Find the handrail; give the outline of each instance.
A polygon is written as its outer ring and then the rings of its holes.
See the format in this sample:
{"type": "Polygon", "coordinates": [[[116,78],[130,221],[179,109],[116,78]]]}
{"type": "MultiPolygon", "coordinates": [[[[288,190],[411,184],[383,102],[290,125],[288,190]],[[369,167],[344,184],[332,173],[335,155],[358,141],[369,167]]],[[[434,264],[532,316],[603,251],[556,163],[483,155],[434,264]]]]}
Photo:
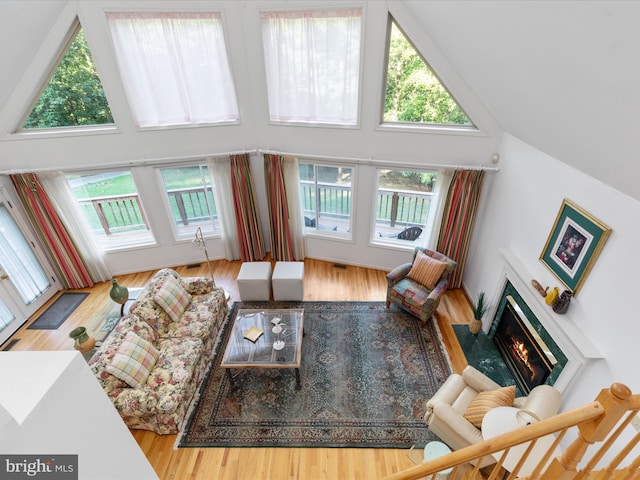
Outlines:
{"type": "MultiPolygon", "coordinates": [[[[577,480],[586,478],[594,469],[599,461],[635,416],[640,408],[640,395],[631,393],[630,389],[623,384],[615,383],[609,388],[601,391],[594,402],[489,439],[386,477],[385,480],[412,480],[435,474],[453,467],[455,473],[460,466],[498,452],[502,452],[489,477],[492,480],[496,478],[510,449],[527,442],[531,443],[507,479],[519,478],[518,473],[531,451],[536,440],[548,435],[559,434],[541,459],[537,459],[537,465],[532,473],[523,478],[550,480],[577,480]],[[570,443],[561,455],[551,458],[562,437],[573,427],[577,427],[577,438],[570,443]],[[591,457],[584,468],[578,470],[578,466],[585,458],[588,448],[595,443],[601,443],[600,447],[591,457]]],[[[605,469],[599,471],[599,478],[603,480],[610,478],[623,479],[640,478],[640,457],[634,458],[628,466],[616,471],[617,475],[613,474],[627,454],[640,442],[640,434],[636,434],[626,445],[622,447],[605,469]]],[[[476,462],[473,474],[479,470],[480,462],[476,462]]]]}
{"type": "Polygon", "coordinates": [[[483,457],[541,437],[563,431],[582,423],[599,418],[604,414],[604,409],[598,401],[586,405],[510,432],[494,437],[453,452],[449,454],[385,477],[384,480],[407,480],[418,479],[452,467],[458,466],[483,457]]]}

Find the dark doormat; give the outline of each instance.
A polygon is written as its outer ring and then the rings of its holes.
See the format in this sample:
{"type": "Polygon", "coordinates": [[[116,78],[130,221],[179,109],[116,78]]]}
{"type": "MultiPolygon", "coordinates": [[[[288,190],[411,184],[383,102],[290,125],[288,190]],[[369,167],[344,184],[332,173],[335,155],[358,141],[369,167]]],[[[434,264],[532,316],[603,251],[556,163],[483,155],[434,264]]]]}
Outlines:
{"type": "Polygon", "coordinates": [[[46,330],[53,330],[58,328],[80,304],[90,294],[81,292],[65,292],[38,317],[27,329],[46,330]]]}

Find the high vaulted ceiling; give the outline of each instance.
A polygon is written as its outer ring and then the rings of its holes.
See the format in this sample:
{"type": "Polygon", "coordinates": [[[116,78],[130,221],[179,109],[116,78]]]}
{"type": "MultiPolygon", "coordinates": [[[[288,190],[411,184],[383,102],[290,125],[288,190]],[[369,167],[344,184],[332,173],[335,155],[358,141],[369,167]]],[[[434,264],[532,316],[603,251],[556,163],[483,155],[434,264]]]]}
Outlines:
{"type": "MultiPolygon", "coordinates": [[[[449,1],[399,0],[392,3],[403,4],[475,95],[493,115],[504,130],[538,149],[640,201],[640,162],[635,160],[640,150],[638,108],[640,101],[640,1],[449,1]]],[[[0,66],[0,108],[5,103],[45,37],[52,22],[67,2],[61,0],[27,1],[1,0],[0,5],[0,66]]]]}
{"type": "Polygon", "coordinates": [[[411,0],[404,2],[445,56],[506,131],[540,150],[636,199],[640,199],[640,161],[640,121],[639,117],[640,97],[640,1],[429,1],[411,0]]]}

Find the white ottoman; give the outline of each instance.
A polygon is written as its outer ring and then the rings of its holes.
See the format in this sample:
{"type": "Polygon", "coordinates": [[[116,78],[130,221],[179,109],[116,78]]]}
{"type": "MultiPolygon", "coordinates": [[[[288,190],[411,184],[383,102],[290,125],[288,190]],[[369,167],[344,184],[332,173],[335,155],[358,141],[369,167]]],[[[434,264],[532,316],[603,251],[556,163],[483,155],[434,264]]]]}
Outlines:
{"type": "Polygon", "coordinates": [[[304,262],[277,262],[274,270],[272,279],[273,293],[274,300],[292,300],[303,301],[303,286],[304,266],[304,262]]]}
{"type": "Polygon", "coordinates": [[[237,277],[237,283],[239,292],[240,300],[244,301],[255,300],[260,300],[269,301],[271,290],[271,262],[244,262],[237,277]]]}

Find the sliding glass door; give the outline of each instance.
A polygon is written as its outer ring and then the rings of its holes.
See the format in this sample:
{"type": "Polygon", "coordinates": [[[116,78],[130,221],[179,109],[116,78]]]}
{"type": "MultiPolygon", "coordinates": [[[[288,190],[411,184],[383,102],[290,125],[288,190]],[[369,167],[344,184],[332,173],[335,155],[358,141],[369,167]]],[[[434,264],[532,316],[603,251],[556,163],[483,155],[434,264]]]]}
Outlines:
{"type": "Polygon", "coordinates": [[[58,282],[37,249],[36,242],[30,237],[26,226],[8,198],[5,191],[1,189],[0,194],[0,345],[8,338],[58,290],[58,282]]]}

